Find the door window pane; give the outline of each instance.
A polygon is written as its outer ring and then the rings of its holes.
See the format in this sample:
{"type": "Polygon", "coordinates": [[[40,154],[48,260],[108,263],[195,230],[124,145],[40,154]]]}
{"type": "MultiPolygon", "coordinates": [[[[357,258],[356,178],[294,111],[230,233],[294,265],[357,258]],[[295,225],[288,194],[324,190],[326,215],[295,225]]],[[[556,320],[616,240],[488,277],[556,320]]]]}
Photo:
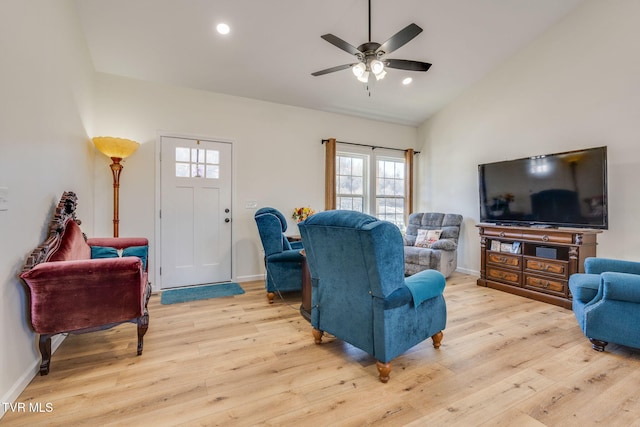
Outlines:
{"type": "Polygon", "coordinates": [[[196,178],[219,179],[220,173],[220,154],[218,150],[212,150],[195,148],[181,147],[176,147],[175,155],[176,167],[176,177],[185,178],[196,178]]]}
{"type": "Polygon", "coordinates": [[[176,163],[176,177],[190,177],[190,164],[188,163],[176,163]]]}
{"type": "Polygon", "coordinates": [[[189,162],[190,160],[190,152],[189,148],[181,147],[176,147],[176,154],[175,152],[176,157],[176,161],[181,162],[189,162]]]}

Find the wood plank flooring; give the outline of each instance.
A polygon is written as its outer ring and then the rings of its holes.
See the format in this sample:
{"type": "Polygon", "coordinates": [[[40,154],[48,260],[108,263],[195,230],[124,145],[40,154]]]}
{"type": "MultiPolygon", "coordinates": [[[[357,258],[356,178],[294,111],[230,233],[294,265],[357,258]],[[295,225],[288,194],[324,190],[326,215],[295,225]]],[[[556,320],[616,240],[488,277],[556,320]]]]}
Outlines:
{"type": "Polygon", "coordinates": [[[414,426],[640,426],[640,351],[610,344],[604,353],[595,352],[579,329],[571,311],[476,285],[476,277],[455,273],[448,279],[445,294],[448,310],[448,322],[441,348],[435,351],[429,339],[394,360],[390,381],[384,385],[378,379],[374,360],[363,352],[330,336],[319,347],[313,343],[310,325],[299,315],[300,293],[293,293],[269,306],[262,282],[243,283],[244,295],[171,305],[161,305],[159,295],[152,295],[149,306],[151,321],[142,356],[136,357],[136,333],[134,324],[122,325],[112,330],[68,337],[52,357],[50,375],[35,378],[15,403],[25,403],[26,411],[9,411],[0,422],[3,426],[98,426],[211,426],[222,425],[245,426],[261,425],[414,426]],[[29,405],[40,405],[43,412],[29,411],[29,405]]]}

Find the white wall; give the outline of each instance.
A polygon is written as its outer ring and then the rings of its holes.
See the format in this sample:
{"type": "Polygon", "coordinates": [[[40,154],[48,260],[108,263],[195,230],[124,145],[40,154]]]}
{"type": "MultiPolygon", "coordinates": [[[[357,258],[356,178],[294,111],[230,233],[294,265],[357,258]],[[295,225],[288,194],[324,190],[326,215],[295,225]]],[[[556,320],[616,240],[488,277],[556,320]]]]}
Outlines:
{"type": "Polygon", "coordinates": [[[581,6],[537,40],[516,55],[419,128],[419,138],[424,154],[420,158],[422,174],[417,195],[419,210],[455,211],[464,215],[465,221],[459,254],[459,268],[478,273],[480,260],[478,231],[475,225],[479,222],[477,165],[481,163],[604,145],[608,146],[609,229],[599,236],[598,256],[640,260],[640,246],[637,242],[640,234],[640,200],[634,188],[640,180],[640,59],[638,53],[640,2],[636,0],[591,0],[581,6]]]}
{"type": "MultiPolygon", "coordinates": [[[[335,137],[339,140],[401,148],[416,148],[417,128],[390,124],[236,97],[162,85],[102,74],[97,74],[96,79],[95,135],[103,134],[131,138],[141,143],[141,148],[127,160],[121,178],[120,203],[120,236],[143,235],[149,237],[152,252],[157,249],[155,232],[155,152],[158,135],[161,131],[203,137],[219,138],[234,141],[233,249],[234,279],[239,281],[258,279],[263,275],[262,248],[253,216],[255,209],[245,209],[246,201],[256,200],[259,207],[271,206],[281,210],[288,218],[294,207],[307,205],[317,210],[324,209],[324,146],[320,143],[323,138],[335,137]]],[[[96,197],[95,212],[96,235],[111,234],[112,204],[111,176],[108,167],[109,159],[96,153],[95,188],[96,197]]],[[[295,222],[289,218],[290,233],[297,234],[295,222]]]]}
{"type": "MultiPolygon", "coordinates": [[[[36,336],[31,331],[28,323],[26,289],[18,277],[27,255],[44,240],[51,214],[64,190],[74,190],[79,196],[78,218],[83,220],[83,229],[91,234],[93,218],[93,151],[86,130],[90,123],[93,69],[72,1],[62,0],[1,0],[0,5],[0,51],[3,57],[0,72],[0,186],[9,188],[9,209],[0,213],[0,402],[12,402],[36,373],[40,362],[36,336]]],[[[4,405],[1,406],[0,416],[4,415],[4,405]]]]}

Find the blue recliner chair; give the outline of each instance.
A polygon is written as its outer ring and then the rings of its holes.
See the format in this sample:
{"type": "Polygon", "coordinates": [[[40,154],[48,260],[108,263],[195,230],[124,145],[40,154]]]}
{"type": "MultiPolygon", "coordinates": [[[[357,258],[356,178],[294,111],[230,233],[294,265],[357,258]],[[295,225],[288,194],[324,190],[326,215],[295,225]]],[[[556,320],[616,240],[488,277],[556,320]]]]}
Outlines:
{"type": "Polygon", "coordinates": [[[319,345],[325,331],[373,356],[376,360],[381,382],[388,382],[391,366],[391,360],[431,336],[435,348],[439,348],[446,322],[446,310],[445,301],[442,294],[445,286],[445,277],[437,270],[425,270],[405,279],[403,241],[400,231],[395,225],[358,212],[337,210],[317,213],[299,225],[311,275],[312,287],[311,320],[315,342],[319,345]]]}
{"type": "Polygon", "coordinates": [[[300,252],[303,248],[301,242],[289,242],[284,233],[288,227],[284,215],[276,209],[269,207],[258,209],[254,216],[265,253],[266,280],[265,285],[269,303],[273,303],[276,292],[299,291],[302,287],[302,265],[304,257],[300,252]]]}
{"type": "Polygon", "coordinates": [[[603,351],[606,345],[611,342],[630,347],[640,348],[640,288],[640,263],[636,262],[602,258],[586,258],[585,263],[585,273],[573,274],[569,281],[569,287],[573,296],[572,308],[582,331],[591,342],[594,350],[603,351]]]}

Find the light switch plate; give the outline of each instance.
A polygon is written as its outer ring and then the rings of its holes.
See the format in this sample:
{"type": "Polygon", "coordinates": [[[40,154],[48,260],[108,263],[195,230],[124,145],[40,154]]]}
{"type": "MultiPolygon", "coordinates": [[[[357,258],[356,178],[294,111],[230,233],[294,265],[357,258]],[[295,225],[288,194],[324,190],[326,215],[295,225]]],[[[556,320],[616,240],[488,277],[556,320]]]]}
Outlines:
{"type": "Polygon", "coordinates": [[[8,188],[4,187],[0,187],[0,211],[8,211],[9,207],[9,203],[8,196],[9,198],[8,192],[8,188]]]}
{"type": "Polygon", "coordinates": [[[253,209],[257,208],[257,201],[253,200],[248,200],[247,202],[246,200],[245,207],[247,209],[253,209]]]}

